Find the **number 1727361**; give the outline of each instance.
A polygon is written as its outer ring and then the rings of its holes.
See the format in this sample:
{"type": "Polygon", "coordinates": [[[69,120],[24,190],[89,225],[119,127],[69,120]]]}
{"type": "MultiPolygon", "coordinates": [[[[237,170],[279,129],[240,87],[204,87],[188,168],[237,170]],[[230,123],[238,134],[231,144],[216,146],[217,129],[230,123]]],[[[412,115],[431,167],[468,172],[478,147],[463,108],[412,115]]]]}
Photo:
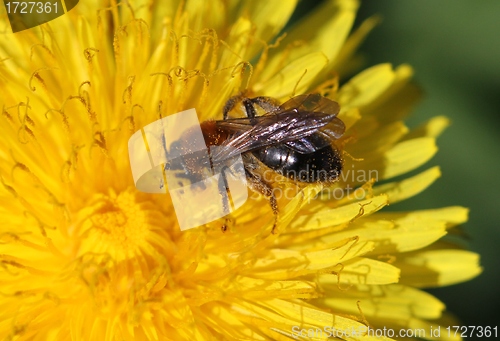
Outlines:
{"type": "Polygon", "coordinates": [[[487,338],[492,337],[497,338],[498,334],[498,326],[449,326],[445,328],[449,337],[455,337],[459,336],[463,338],[478,338],[483,337],[487,338]]]}
{"type": "Polygon", "coordinates": [[[25,2],[9,1],[5,1],[5,6],[8,14],[18,14],[39,13],[39,14],[46,13],[57,13],[60,9],[57,1],[52,3],[48,2],[25,2]]]}

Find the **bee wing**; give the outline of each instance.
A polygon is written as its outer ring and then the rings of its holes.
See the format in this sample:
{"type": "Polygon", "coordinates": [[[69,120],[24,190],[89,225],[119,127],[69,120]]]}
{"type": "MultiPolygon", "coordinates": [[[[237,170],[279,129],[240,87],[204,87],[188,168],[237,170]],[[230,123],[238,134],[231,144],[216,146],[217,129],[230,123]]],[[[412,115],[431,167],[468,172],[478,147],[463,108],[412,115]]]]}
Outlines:
{"type": "Polygon", "coordinates": [[[332,115],[337,116],[340,110],[340,107],[338,103],[334,101],[315,93],[316,94],[310,94],[300,95],[292,98],[280,105],[278,111],[280,112],[284,112],[296,109],[300,111],[313,112],[319,112],[332,115]]]}
{"type": "MultiPolygon", "coordinates": [[[[321,94],[307,94],[301,95],[292,98],[280,106],[278,111],[286,111],[296,109],[300,112],[319,112],[332,115],[337,116],[340,110],[340,107],[338,103],[320,95],[321,94]]],[[[339,139],[343,134],[345,130],[345,125],[340,119],[336,118],[331,120],[328,124],[318,130],[318,133],[327,139],[339,139]]]]}
{"type": "MultiPolygon", "coordinates": [[[[214,162],[226,160],[237,155],[271,145],[296,141],[300,140],[315,133],[320,129],[328,125],[331,121],[335,119],[335,115],[319,112],[300,111],[296,108],[286,111],[281,111],[253,118],[241,118],[224,120],[216,122],[217,126],[222,129],[233,133],[234,135],[223,143],[211,157],[214,162]]],[[[307,146],[301,150],[309,150],[314,149],[314,146],[308,145],[305,140],[302,144],[307,146]]]]}
{"type": "Polygon", "coordinates": [[[324,127],[318,130],[315,135],[301,138],[293,141],[286,142],[286,145],[290,148],[300,153],[305,154],[312,153],[331,144],[331,141],[340,138],[345,129],[344,123],[338,118],[334,118],[331,122],[324,127]]]}
{"type": "MultiPolygon", "coordinates": [[[[340,119],[334,118],[326,125],[318,129],[317,133],[324,138],[320,139],[303,138],[292,141],[286,143],[290,148],[304,154],[311,153],[328,145],[330,140],[338,139],[342,136],[345,130],[345,125],[340,119]]],[[[340,110],[339,104],[336,102],[317,94],[307,94],[294,97],[281,105],[279,111],[285,111],[297,108],[300,112],[305,111],[320,112],[336,116],[340,110]]]]}

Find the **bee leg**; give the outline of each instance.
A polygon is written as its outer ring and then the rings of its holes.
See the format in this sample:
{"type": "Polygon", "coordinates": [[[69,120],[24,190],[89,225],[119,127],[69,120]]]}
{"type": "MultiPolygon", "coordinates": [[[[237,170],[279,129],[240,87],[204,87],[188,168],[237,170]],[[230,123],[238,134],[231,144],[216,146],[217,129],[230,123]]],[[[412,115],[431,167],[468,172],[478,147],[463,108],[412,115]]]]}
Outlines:
{"type": "Polygon", "coordinates": [[[244,99],[242,102],[245,108],[245,111],[248,118],[250,118],[250,123],[253,125],[257,124],[256,123],[254,119],[257,114],[253,102],[249,99],[244,99]]]}
{"type": "MultiPolygon", "coordinates": [[[[224,172],[225,169],[223,168],[220,174],[220,176],[218,186],[219,193],[221,197],[222,203],[223,211],[225,214],[229,214],[231,212],[230,207],[229,198],[230,192],[225,173],[224,172]]],[[[230,169],[227,166],[226,169],[230,169]]]]}
{"type": "Polygon", "coordinates": [[[224,120],[228,119],[229,115],[229,113],[234,107],[237,101],[237,98],[235,97],[231,97],[225,104],[223,110],[223,118],[224,120]]]}
{"type": "Polygon", "coordinates": [[[223,110],[223,119],[225,120],[229,118],[229,113],[242,98],[244,98],[244,94],[242,93],[239,94],[234,96],[230,98],[229,99],[225,104],[223,110]]]}
{"type": "Polygon", "coordinates": [[[262,96],[257,97],[253,98],[245,98],[245,93],[241,93],[237,95],[230,98],[225,104],[223,110],[223,119],[225,120],[229,118],[229,112],[235,107],[237,103],[241,101],[245,109],[246,115],[249,118],[253,119],[257,114],[255,107],[255,104],[259,106],[267,112],[270,112],[278,110],[280,105],[278,101],[270,97],[262,96]]]}
{"type": "Polygon", "coordinates": [[[278,101],[270,97],[263,96],[259,96],[251,99],[250,100],[254,105],[258,105],[267,112],[272,112],[278,110],[280,105],[278,101]]]}
{"type": "Polygon", "coordinates": [[[279,104],[273,99],[269,97],[259,96],[261,97],[257,97],[250,99],[251,98],[246,98],[242,100],[245,110],[247,117],[251,119],[250,122],[253,123],[251,120],[257,116],[257,112],[255,108],[255,104],[259,106],[267,112],[272,112],[279,109],[279,104]]]}
{"type": "Polygon", "coordinates": [[[235,106],[240,100],[242,104],[243,104],[247,117],[252,119],[255,118],[256,114],[256,110],[255,109],[254,104],[251,99],[247,98],[244,98],[242,94],[231,97],[224,106],[223,111],[223,119],[226,120],[229,118],[229,113],[235,106]]]}
{"type": "Polygon", "coordinates": [[[278,207],[277,200],[275,196],[271,186],[262,179],[261,177],[254,174],[249,169],[245,169],[247,179],[251,188],[260,193],[269,199],[270,205],[274,215],[274,222],[272,230],[272,234],[276,233],[278,218],[278,207]]]}

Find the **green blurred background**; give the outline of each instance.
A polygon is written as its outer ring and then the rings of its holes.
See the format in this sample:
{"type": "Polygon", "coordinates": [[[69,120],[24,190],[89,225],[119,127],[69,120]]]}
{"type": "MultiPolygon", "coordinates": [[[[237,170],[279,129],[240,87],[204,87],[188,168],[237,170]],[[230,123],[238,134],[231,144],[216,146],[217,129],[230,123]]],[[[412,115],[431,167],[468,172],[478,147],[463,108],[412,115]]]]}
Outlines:
{"type": "MultiPolygon", "coordinates": [[[[366,66],[387,62],[397,65],[407,63],[415,67],[415,81],[423,88],[425,95],[407,122],[413,127],[436,115],[445,115],[451,119],[452,124],[438,140],[439,153],[419,170],[427,169],[434,165],[440,165],[443,176],[426,191],[415,197],[392,207],[393,210],[410,210],[459,205],[471,208],[469,221],[462,227],[467,236],[465,243],[471,250],[480,253],[484,272],[478,277],[468,282],[443,288],[428,290],[444,302],[447,306],[465,325],[482,326],[497,326],[500,320],[500,228],[500,200],[495,196],[500,195],[500,0],[467,1],[463,0],[366,0],[361,4],[356,26],[369,17],[376,14],[382,16],[383,21],[369,36],[360,51],[366,58],[366,66]]],[[[301,1],[296,17],[314,7],[322,1],[301,1]]]]}
{"type": "Polygon", "coordinates": [[[500,127],[500,0],[469,1],[463,0],[381,0],[362,2],[357,23],[374,14],[380,14],[383,18],[382,24],[373,31],[361,50],[367,58],[368,65],[389,61],[396,65],[407,62],[414,67],[416,80],[424,90],[425,95],[408,122],[411,127],[435,115],[447,115],[453,123],[438,140],[439,152],[424,168],[434,165],[441,165],[442,177],[430,188],[416,197],[398,205],[397,209],[427,208],[460,205],[470,208],[469,222],[464,225],[470,249],[481,254],[481,262],[485,272],[473,280],[465,283],[429,291],[442,300],[451,312],[457,315],[465,325],[484,326],[498,326],[500,319],[500,200],[495,196],[500,194],[500,127]]]}

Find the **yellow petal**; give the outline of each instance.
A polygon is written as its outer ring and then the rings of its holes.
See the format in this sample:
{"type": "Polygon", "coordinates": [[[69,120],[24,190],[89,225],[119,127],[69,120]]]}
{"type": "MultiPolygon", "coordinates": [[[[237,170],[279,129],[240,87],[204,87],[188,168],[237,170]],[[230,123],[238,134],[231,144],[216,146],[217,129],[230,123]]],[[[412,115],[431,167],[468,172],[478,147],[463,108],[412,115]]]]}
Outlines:
{"type": "Polygon", "coordinates": [[[385,167],[382,171],[381,179],[386,179],[400,175],[414,169],[428,161],[437,151],[437,149],[434,138],[424,137],[401,142],[395,145],[392,149],[385,153],[384,160],[385,167]]]}
{"type": "Polygon", "coordinates": [[[337,285],[338,283],[353,284],[365,284],[373,285],[397,283],[399,279],[400,271],[399,269],[387,263],[367,258],[360,257],[340,264],[343,266],[335,268],[335,274],[329,275],[320,275],[320,283],[323,285],[337,285]]]}
{"type": "Polygon", "coordinates": [[[331,249],[309,252],[301,252],[288,249],[274,249],[269,251],[269,256],[259,258],[252,268],[250,274],[254,277],[266,279],[288,279],[316,272],[320,270],[338,268],[337,264],[365,254],[373,249],[373,243],[369,242],[358,242],[355,240],[346,240],[339,246],[331,249]],[[282,266],[287,263],[287,268],[282,266]]]}
{"type": "Polygon", "coordinates": [[[245,56],[250,53],[248,50],[252,44],[252,23],[247,17],[240,17],[232,27],[228,37],[227,38],[227,47],[224,45],[219,63],[222,66],[227,66],[234,65],[243,60],[245,60],[245,56]]]}
{"type": "Polygon", "coordinates": [[[346,127],[346,131],[347,131],[357,122],[361,119],[361,115],[359,111],[359,109],[355,108],[348,110],[343,110],[339,113],[338,117],[343,121],[346,127]]]}
{"type": "Polygon", "coordinates": [[[405,136],[405,140],[410,139],[421,137],[437,137],[449,126],[450,122],[448,118],[443,116],[438,116],[430,119],[429,121],[415,129],[409,134],[405,136]]]}
{"type": "MultiPolygon", "coordinates": [[[[341,331],[363,330],[364,325],[351,319],[335,315],[312,307],[301,301],[293,301],[293,302],[283,300],[273,299],[259,302],[259,306],[247,303],[242,306],[254,314],[263,316],[272,321],[276,321],[279,323],[287,323],[293,326],[299,326],[299,329],[289,329],[290,334],[295,331],[305,329],[306,331],[312,327],[324,328],[325,327],[334,328],[341,331]]],[[[352,335],[350,340],[360,340],[364,338],[360,335],[352,335]]],[[[306,336],[304,339],[310,340],[306,336]]],[[[325,338],[319,338],[320,340],[325,338]]]]}
{"type": "Polygon", "coordinates": [[[356,51],[359,45],[363,42],[366,37],[377,24],[381,21],[379,17],[373,16],[364,21],[347,39],[336,58],[331,67],[337,70],[341,70],[341,76],[347,74],[351,68],[349,66],[352,62],[353,55],[356,51]]]}
{"type": "Polygon", "coordinates": [[[238,276],[234,281],[234,286],[231,286],[231,290],[235,291],[235,296],[240,296],[243,298],[262,299],[275,298],[296,298],[309,299],[314,297],[318,297],[317,286],[315,282],[302,280],[298,281],[289,280],[283,281],[270,281],[248,277],[238,276]]]}
{"type": "Polygon", "coordinates": [[[374,115],[382,122],[392,122],[406,116],[413,103],[414,103],[415,97],[413,93],[414,89],[410,85],[409,81],[413,75],[413,70],[409,65],[403,64],[397,67],[393,72],[393,82],[379,97],[367,104],[363,113],[366,115],[374,115]]]}
{"type": "MultiPolygon", "coordinates": [[[[331,307],[342,312],[354,314],[358,313],[357,301],[359,301],[363,313],[369,321],[378,320],[408,320],[412,318],[433,319],[440,318],[445,308],[444,304],[433,296],[421,290],[406,286],[397,284],[384,286],[380,285],[355,285],[350,287],[342,292],[342,297],[335,295],[331,298],[315,299],[314,301],[326,306],[331,307]]],[[[326,283],[330,289],[340,293],[341,287],[336,286],[336,283],[326,283]]]]}
{"type": "Polygon", "coordinates": [[[220,30],[220,27],[222,27],[227,19],[225,16],[226,15],[227,1],[215,0],[210,2],[188,1],[185,4],[185,12],[189,20],[189,25],[192,30],[199,31],[208,27],[208,28],[220,30]]]}
{"type": "Polygon", "coordinates": [[[417,222],[423,225],[427,224],[429,222],[443,222],[447,228],[449,228],[463,223],[467,221],[469,209],[457,206],[443,208],[426,210],[422,210],[407,212],[383,212],[377,213],[376,218],[378,219],[390,221],[398,221],[404,223],[408,221],[412,221],[417,222]]]}
{"type": "Polygon", "coordinates": [[[296,249],[314,249],[320,247],[329,247],[338,244],[339,242],[348,238],[356,238],[361,242],[371,241],[375,243],[375,248],[369,255],[391,254],[397,252],[405,252],[418,249],[426,246],[434,242],[446,234],[446,223],[443,221],[434,221],[430,219],[425,219],[425,214],[408,217],[401,215],[399,220],[396,216],[390,220],[379,218],[379,214],[374,215],[354,222],[349,229],[342,231],[336,231],[332,233],[317,237],[294,247],[296,249]]]}
{"type": "Polygon", "coordinates": [[[318,193],[321,189],[322,185],[310,185],[305,188],[298,193],[286,206],[281,214],[280,213],[278,224],[285,226],[289,226],[291,221],[296,215],[302,207],[309,203],[318,193]]]}
{"type": "Polygon", "coordinates": [[[381,64],[365,70],[354,77],[339,90],[336,100],[340,103],[342,110],[347,110],[352,108],[365,106],[377,98],[391,86],[395,79],[395,74],[390,64],[381,64]]]}
{"type": "Polygon", "coordinates": [[[251,51],[247,56],[252,57],[258,51],[262,50],[264,43],[270,41],[285,25],[292,14],[297,4],[297,0],[283,1],[276,1],[258,0],[256,1],[248,1],[242,2],[242,8],[239,16],[248,16],[251,22],[256,24],[255,41],[252,45],[251,51]]]}
{"type": "Polygon", "coordinates": [[[304,56],[287,65],[270,79],[261,83],[256,83],[253,88],[255,92],[261,93],[274,98],[285,99],[290,96],[301,94],[309,87],[311,82],[326,65],[329,61],[324,54],[320,52],[316,52],[304,56]]]}
{"type": "Polygon", "coordinates": [[[479,255],[469,251],[448,249],[448,250],[415,251],[410,254],[399,256],[394,265],[400,268],[402,271],[401,283],[419,287],[432,287],[449,285],[469,280],[475,277],[481,273],[482,269],[479,265],[479,255]]]}
{"type": "Polygon", "coordinates": [[[310,14],[290,30],[285,42],[283,40],[283,45],[289,41],[299,40],[307,42],[308,46],[304,47],[304,51],[320,51],[324,53],[329,60],[335,60],[347,36],[350,31],[355,18],[355,13],[358,7],[358,1],[347,0],[349,1],[326,1],[321,4],[310,14]]]}
{"type": "MultiPolygon", "coordinates": [[[[346,149],[349,153],[359,158],[363,158],[374,154],[381,153],[392,147],[399,140],[408,133],[408,129],[403,122],[397,121],[381,127],[369,135],[358,140],[356,144],[351,147],[349,145],[346,149]]],[[[349,167],[345,167],[344,171],[348,171],[349,167]]],[[[355,162],[351,160],[351,164],[355,164],[355,162]]],[[[350,177],[346,173],[345,176],[350,177]]],[[[358,127],[353,130],[358,130],[358,127]]]]}
{"type": "Polygon", "coordinates": [[[383,193],[387,195],[390,203],[395,203],[414,196],[421,192],[431,185],[441,174],[439,167],[434,167],[419,174],[401,181],[386,184],[374,187],[373,192],[374,196],[383,193]]]}
{"type": "MultiPolygon", "coordinates": [[[[235,313],[234,309],[229,308],[225,305],[216,303],[203,305],[198,313],[202,322],[221,335],[226,335],[235,340],[251,339],[260,340],[266,340],[259,333],[255,333],[253,329],[246,325],[238,313],[235,313]]],[[[214,333],[208,333],[207,338],[201,338],[198,340],[207,340],[214,339],[214,333]]]]}
{"type": "MultiPolygon", "coordinates": [[[[308,215],[298,216],[295,220],[291,222],[291,231],[311,230],[348,223],[354,219],[365,215],[369,215],[379,210],[387,204],[387,198],[384,194],[370,199],[346,205],[333,209],[327,206],[322,206],[320,201],[311,205],[311,209],[317,208],[317,211],[308,215]]],[[[326,199],[328,197],[328,193],[322,193],[322,197],[326,199]]]]}
{"type": "Polygon", "coordinates": [[[358,5],[357,1],[348,0],[346,1],[330,1],[323,1],[313,12],[291,28],[283,39],[279,42],[279,46],[270,50],[270,57],[266,62],[266,66],[258,76],[259,78],[266,79],[270,77],[274,73],[290,63],[312,52],[323,52],[329,61],[333,61],[339,52],[352,26],[358,5]]]}

